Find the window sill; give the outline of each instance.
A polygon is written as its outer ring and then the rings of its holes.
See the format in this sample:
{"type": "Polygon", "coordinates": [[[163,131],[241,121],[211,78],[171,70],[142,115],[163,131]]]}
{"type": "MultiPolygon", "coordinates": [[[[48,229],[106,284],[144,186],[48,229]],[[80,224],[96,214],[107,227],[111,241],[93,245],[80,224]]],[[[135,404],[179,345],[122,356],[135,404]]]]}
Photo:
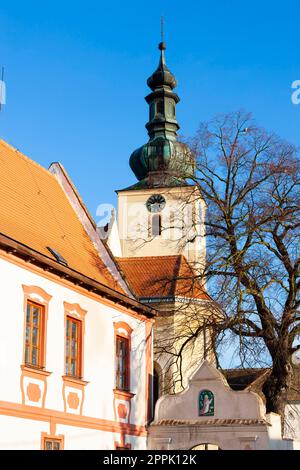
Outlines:
{"type": "Polygon", "coordinates": [[[65,376],[62,376],[63,382],[71,386],[74,385],[86,386],[89,382],[88,381],[84,381],[83,379],[67,375],[63,375],[65,376]]]}
{"type": "Polygon", "coordinates": [[[114,395],[118,398],[125,398],[130,399],[134,397],[135,395],[135,394],[125,390],[117,389],[113,389],[114,395]]]}
{"type": "Polygon", "coordinates": [[[26,373],[27,372],[37,375],[38,377],[42,376],[43,377],[47,377],[53,373],[45,370],[45,369],[32,366],[26,364],[22,364],[21,366],[21,370],[26,373]]]}

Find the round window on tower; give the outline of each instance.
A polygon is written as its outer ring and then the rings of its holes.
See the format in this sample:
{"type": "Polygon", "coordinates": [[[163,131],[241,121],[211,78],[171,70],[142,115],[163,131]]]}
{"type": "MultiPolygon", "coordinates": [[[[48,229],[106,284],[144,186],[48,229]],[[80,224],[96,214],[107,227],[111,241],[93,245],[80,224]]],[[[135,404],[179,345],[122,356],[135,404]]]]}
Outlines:
{"type": "Polygon", "coordinates": [[[155,213],[159,212],[163,210],[166,204],[166,201],[164,197],[160,194],[155,194],[151,196],[147,199],[146,206],[149,212],[155,213]]]}

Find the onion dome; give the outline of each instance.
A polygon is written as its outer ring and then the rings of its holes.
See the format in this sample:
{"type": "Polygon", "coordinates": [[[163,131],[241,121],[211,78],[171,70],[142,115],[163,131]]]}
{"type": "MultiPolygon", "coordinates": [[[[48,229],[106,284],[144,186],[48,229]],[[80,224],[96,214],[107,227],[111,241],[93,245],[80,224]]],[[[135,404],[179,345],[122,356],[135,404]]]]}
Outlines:
{"type": "Polygon", "coordinates": [[[177,82],[175,77],[169,70],[166,65],[165,60],[164,52],[166,49],[166,44],[162,41],[158,46],[161,53],[159,64],[157,70],[149,77],[147,81],[147,85],[153,90],[158,87],[163,86],[167,86],[172,89],[177,86],[177,82]]]}
{"type": "Polygon", "coordinates": [[[193,160],[192,153],[188,146],[183,143],[163,137],[158,136],[154,139],[149,140],[149,142],[133,152],[130,158],[130,166],[139,181],[149,178],[147,182],[149,187],[154,186],[158,187],[165,186],[172,186],[182,184],[183,180],[193,175],[193,160]]]}

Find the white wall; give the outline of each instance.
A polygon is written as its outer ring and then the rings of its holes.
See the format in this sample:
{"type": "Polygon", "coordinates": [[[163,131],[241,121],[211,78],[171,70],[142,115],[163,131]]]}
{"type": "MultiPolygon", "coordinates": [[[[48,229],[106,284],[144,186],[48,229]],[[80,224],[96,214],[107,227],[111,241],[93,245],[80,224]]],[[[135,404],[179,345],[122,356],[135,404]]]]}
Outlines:
{"type": "MultiPolygon", "coordinates": [[[[114,449],[115,442],[120,442],[120,434],[88,429],[78,428],[63,425],[59,425],[57,428],[57,433],[65,435],[64,448],[66,450],[75,450],[79,449],[86,450],[109,450],[114,449]]],[[[125,444],[131,444],[132,449],[137,450],[141,450],[146,449],[146,437],[127,436],[125,438],[125,444]]]]}
{"type": "Polygon", "coordinates": [[[160,256],[182,254],[191,262],[204,263],[206,252],[204,223],[205,217],[205,205],[198,192],[193,186],[178,188],[156,188],[147,190],[123,191],[118,193],[118,225],[123,257],[152,256],[160,256]],[[161,236],[152,237],[148,232],[150,212],[146,209],[146,202],[152,194],[162,194],[166,201],[165,207],[161,212],[163,230],[161,236]],[[192,239],[196,232],[197,236],[192,244],[186,241],[192,239]],[[172,220],[172,214],[176,219],[172,220]]]}
{"type": "Polygon", "coordinates": [[[266,426],[241,426],[235,425],[219,426],[215,425],[207,426],[203,426],[193,423],[185,425],[173,425],[150,426],[148,449],[157,450],[189,450],[201,444],[207,443],[216,445],[222,450],[244,450],[249,447],[253,450],[257,450],[268,449],[269,441],[266,426]]]}
{"type": "MultiPolygon", "coordinates": [[[[49,427],[49,423],[37,420],[31,420],[22,418],[0,415],[0,450],[40,450],[41,444],[41,433],[50,433],[49,427]]],[[[56,435],[64,435],[64,450],[109,450],[114,449],[115,442],[120,442],[120,434],[102,431],[101,430],[89,429],[63,425],[57,425],[56,430],[56,435]]],[[[132,449],[139,450],[146,449],[146,438],[127,435],[125,438],[125,444],[131,444],[132,449]]]]}
{"type": "MultiPolygon", "coordinates": [[[[84,416],[115,421],[113,398],[115,366],[114,322],[124,321],[132,327],[131,390],[135,395],[132,400],[131,423],[143,426],[145,418],[145,326],[144,322],[74,290],[0,258],[0,313],[2,326],[0,330],[0,374],[1,378],[0,401],[19,404],[23,404],[20,383],[21,371],[20,367],[23,362],[24,308],[24,296],[22,285],[40,287],[53,297],[49,304],[47,330],[46,361],[46,368],[51,374],[47,379],[47,392],[44,408],[64,412],[63,392],[64,358],[64,302],[79,304],[81,308],[87,311],[85,318],[84,361],[84,380],[89,382],[85,388],[85,397],[82,414],[84,416]]],[[[6,424],[0,427],[0,446],[6,446],[13,438],[17,449],[20,442],[29,442],[21,448],[40,448],[40,434],[37,441],[30,435],[36,430],[49,432],[49,425],[39,422],[16,418],[0,416],[6,424]],[[7,434],[7,426],[15,429],[15,434],[7,434]]],[[[73,428],[73,434],[83,433],[86,448],[97,445],[98,450],[112,441],[108,432],[78,429],[73,428]]],[[[71,448],[76,448],[77,437],[72,443],[66,438],[71,448]]]]}
{"type": "Polygon", "coordinates": [[[0,415],[0,450],[40,450],[41,442],[41,433],[44,432],[49,433],[49,424],[45,422],[31,420],[22,418],[0,415]]]}

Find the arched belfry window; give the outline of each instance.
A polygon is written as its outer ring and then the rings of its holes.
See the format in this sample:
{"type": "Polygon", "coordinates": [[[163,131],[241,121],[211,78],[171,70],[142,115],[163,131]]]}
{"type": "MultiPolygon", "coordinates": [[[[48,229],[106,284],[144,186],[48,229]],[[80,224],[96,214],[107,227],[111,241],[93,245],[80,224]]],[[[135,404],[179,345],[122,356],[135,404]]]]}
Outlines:
{"type": "Polygon", "coordinates": [[[158,100],[156,106],[156,113],[159,114],[164,114],[164,104],[163,100],[158,100]]]}
{"type": "Polygon", "coordinates": [[[152,236],[160,236],[162,231],[162,226],[161,215],[159,214],[154,214],[152,217],[152,236]]]}

